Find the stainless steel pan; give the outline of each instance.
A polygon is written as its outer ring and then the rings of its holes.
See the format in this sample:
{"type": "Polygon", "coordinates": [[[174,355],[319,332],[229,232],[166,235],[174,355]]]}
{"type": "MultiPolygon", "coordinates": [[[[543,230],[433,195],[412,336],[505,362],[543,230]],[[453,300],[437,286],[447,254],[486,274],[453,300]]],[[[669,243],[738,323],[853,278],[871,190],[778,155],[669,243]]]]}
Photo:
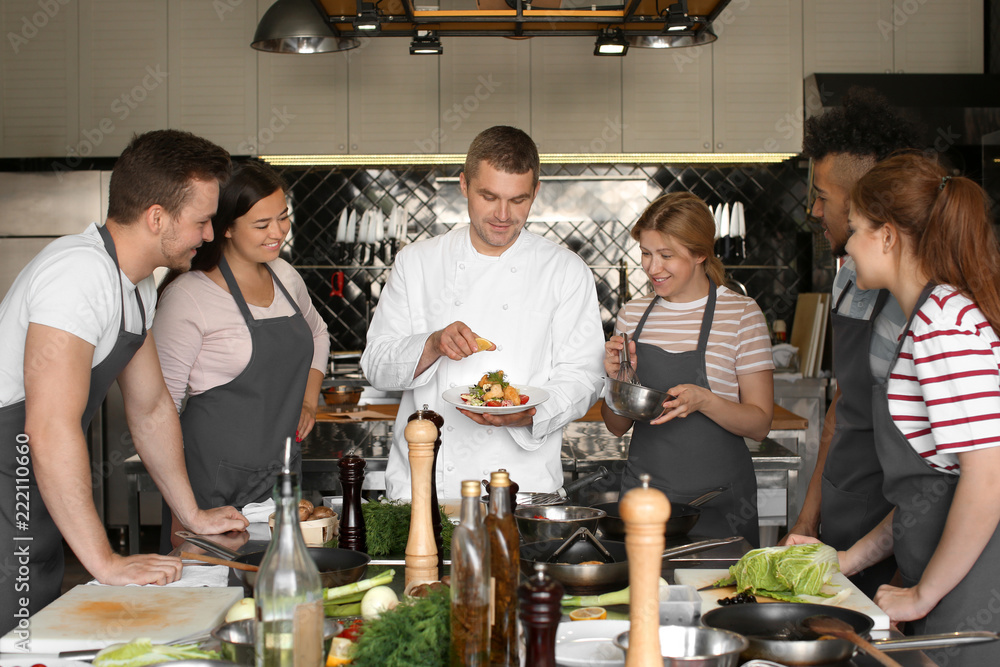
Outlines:
{"type": "MultiPolygon", "coordinates": [[[[692,530],[700,517],[700,505],[714,498],[724,491],[724,487],[719,487],[708,492],[688,503],[671,502],[671,513],[666,525],[665,531],[666,537],[676,537],[685,535],[692,530]]],[[[621,519],[618,501],[593,505],[594,508],[604,510],[607,515],[599,520],[599,527],[602,532],[603,537],[618,540],[623,539],[625,534],[625,522],[621,519]]]]}
{"type": "MultiPolygon", "coordinates": [[[[741,654],[743,659],[758,659],[771,660],[787,665],[804,665],[837,664],[854,656],[855,646],[847,640],[832,638],[821,639],[803,628],[804,619],[811,616],[828,615],[847,622],[861,636],[868,639],[874,623],[870,617],[857,611],[828,605],[777,602],[770,603],[735,605],[717,608],[702,615],[702,623],[709,627],[727,630],[746,636],[750,646],[741,654]]],[[[892,640],[873,640],[873,644],[883,651],[918,650],[997,640],[998,634],[991,632],[963,632],[911,637],[892,640]]]]}
{"type": "MultiPolygon", "coordinates": [[[[534,563],[544,563],[548,574],[562,583],[567,593],[571,595],[599,594],[620,589],[628,585],[628,566],[625,542],[596,539],[587,529],[581,529],[567,540],[550,540],[520,545],[520,566],[523,573],[529,577],[534,574],[534,563]]],[[[738,541],[740,536],[720,539],[707,540],[665,550],[661,557],[667,558],[705,550],[738,541]]]]}

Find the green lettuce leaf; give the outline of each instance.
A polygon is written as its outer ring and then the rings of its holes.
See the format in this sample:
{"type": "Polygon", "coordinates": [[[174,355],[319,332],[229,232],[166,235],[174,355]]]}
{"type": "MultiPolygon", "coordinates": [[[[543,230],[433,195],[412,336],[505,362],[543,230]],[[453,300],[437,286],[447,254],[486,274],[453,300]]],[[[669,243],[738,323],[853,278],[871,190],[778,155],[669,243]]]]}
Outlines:
{"type": "Polygon", "coordinates": [[[730,568],[730,576],[715,583],[716,587],[735,584],[739,592],[749,591],[755,594],[778,598],[778,593],[787,597],[815,596],[827,598],[834,595],[823,591],[823,587],[830,582],[834,574],[840,571],[836,550],[826,545],[815,543],[811,544],[756,549],[749,552],[730,568]]]}

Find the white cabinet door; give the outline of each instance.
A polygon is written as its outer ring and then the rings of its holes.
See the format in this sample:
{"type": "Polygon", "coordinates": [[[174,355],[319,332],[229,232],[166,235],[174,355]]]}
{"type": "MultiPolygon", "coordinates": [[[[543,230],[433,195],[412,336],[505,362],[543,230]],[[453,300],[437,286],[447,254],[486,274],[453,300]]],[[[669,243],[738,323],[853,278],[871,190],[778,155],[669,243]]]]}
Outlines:
{"type": "Polygon", "coordinates": [[[714,126],[715,152],[797,152],[801,149],[803,120],[802,27],[802,0],[736,0],[723,12],[717,24],[719,39],[713,44],[714,126]]]}
{"type": "Polygon", "coordinates": [[[705,45],[680,49],[630,49],[623,63],[623,151],[628,152],[709,152],[713,150],[712,45],[705,45]]]}
{"type": "MultiPolygon", "coordinates": [[[[474,137],[483,130],[494,125],[510,125],[529,131],[531,127],[530,78],[530,40],[514,40],[501,37],[456,37],[442,39],[444,51],[440,58],[441,76],[440,88],[439,147],[441,153],[465,153],[474,137]]],[[[437,142],[427,141],[412,148],[425,154],[437,142]]]]}
{"type": "Polygon", "coordinates": [[[169,76],[167,46],[167,0],[149,0],[142,2],[131,0],[82,0],[80,4],[80,125],[81,145],[94,145],[93,155],[118,156],[127,145],[133,134],[168,127],[168,88],[173,79],[169,76]]]}
{"type": "Polygon", "coordinates": [[[62,157],[53,164],[73,163],[88,149],[81,144],[79,134],[78,3],[49,0],[3,0],[0,4],[0,32],[3,36],[3,44],[0,50],[0,81],[2,88],[0,99],[0,157],[62,157]]]}
{"type": "Polygon", "coordinates": [[[409,55],[409,39],[402,37],[379,37],[364,43],[362,47],[348,52],[349,100],[349,152],[357,154],[438,153],[439,85],[439,55],[409,55]],[[429,149],[418,151],[418,145],[429,149]]]}
{"type": "Polygon", "coordinates": [[[257,53],[249,46],[257,24],[257,4],[250,2],[207,2],[203,0],[170,0],[168,11],[169,84],[168,121],[171,127],[188,131],[211,140],[236,155],[254,153],[257,149],[257,53]]]}
{"type": "Polygon", "coordinates": [[[891,23],[883,27],[894,32],[894,70],[899,73],[983,73],[984,29],[984,3],[980,0],[895,0],[891,23]]]}
{"type": "Polygon", "coordinates": [[[613,153],[622,151],[622,57],[593,56],[595,38],[588,37],[531,38],[531,134],[542,153],[613,153]]]}
{"type": "Polygon", "coordinates": [[[804,74],[808,76],[814,73],[888,73],[893,71],[893,38],[891,22],[892,18],[893,0],[803,0],[803,28],[804,74]]]}

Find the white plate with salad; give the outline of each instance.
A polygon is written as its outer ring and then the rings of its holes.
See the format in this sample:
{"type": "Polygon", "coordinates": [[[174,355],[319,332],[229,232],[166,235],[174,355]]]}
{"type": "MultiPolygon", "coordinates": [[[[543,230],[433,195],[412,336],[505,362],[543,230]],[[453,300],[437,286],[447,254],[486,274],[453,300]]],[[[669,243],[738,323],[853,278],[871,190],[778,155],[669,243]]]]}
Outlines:
{"type": "Polygon", "coordinates": [[[451,388],[442,394],[442,398],[448,403],[462,409],[479,414],[511,414],[526,410],[545,402],[549,397],[548,392],[541,388],[529,386],[521,386],[515,385],[522,400],[520,405],[497,406],[483,405],[471,405],[462,398],[463,394],[468,394],[471,386],[463,386],[451,388]],[[526,395],[527,402],[522,401],[526,395]]]}

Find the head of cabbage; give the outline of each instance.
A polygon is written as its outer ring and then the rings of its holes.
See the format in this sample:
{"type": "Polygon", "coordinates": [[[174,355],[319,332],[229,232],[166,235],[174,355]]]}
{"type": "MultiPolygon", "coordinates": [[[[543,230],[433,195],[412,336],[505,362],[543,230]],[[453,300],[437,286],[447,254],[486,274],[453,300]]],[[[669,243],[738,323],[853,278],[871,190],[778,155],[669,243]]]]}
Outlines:
{"type": "Polygon", "coordinates": [[[715,583],[715,587],[736,586],[738,592],[747,592],[786,601],[831,603],[834,596],[842,600],[850,591],[823,590],[831,582],[832,576],[840,570],[837,551],[829,546],[819,543],[810,544],[760,548],[748,552],[735,564],[729,568],[729,576],[715,583]]]}

